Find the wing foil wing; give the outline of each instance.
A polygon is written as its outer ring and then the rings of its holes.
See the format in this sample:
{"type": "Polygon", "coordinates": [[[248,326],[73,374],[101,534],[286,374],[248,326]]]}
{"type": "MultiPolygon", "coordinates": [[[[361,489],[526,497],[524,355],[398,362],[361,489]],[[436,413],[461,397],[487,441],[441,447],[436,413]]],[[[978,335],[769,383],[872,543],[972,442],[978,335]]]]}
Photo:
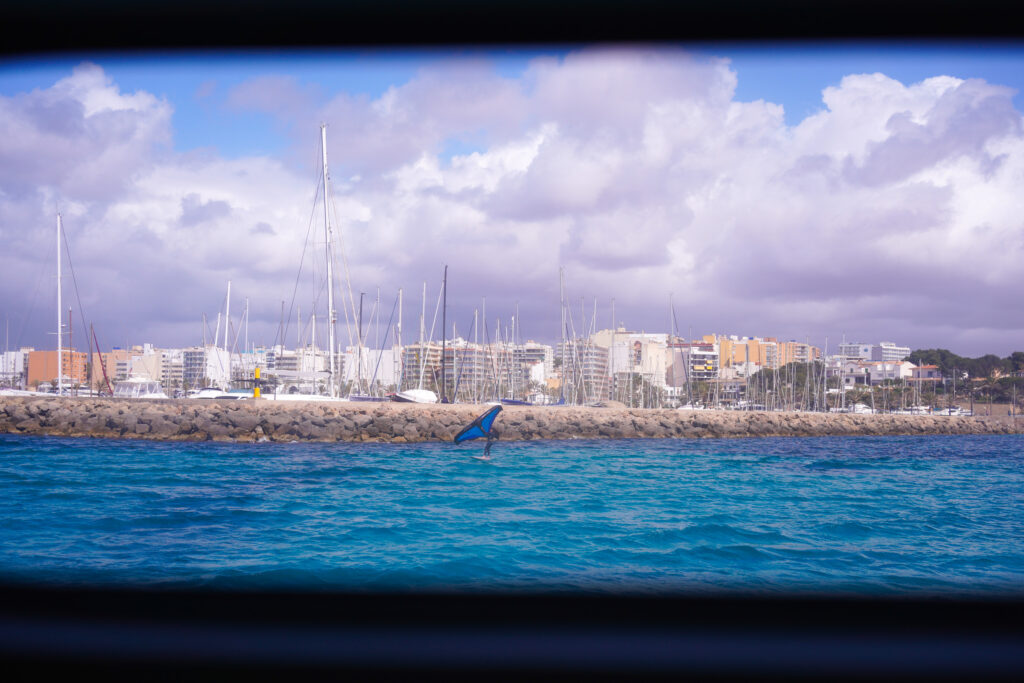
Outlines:
{"type": "Polygon", "coordinates": [[[474,423],[463,429],[455,438],[455,443],[460,443],[467,440],[484,437],[486,436],[486,434],[479,425],[474,423]]]}
{"type": "Polygon", "coordinates": [[[498,405],[493,407],[486,413],[479,418],[480,423],[482,428],[485,433],[489,433],[498,414],[502,410],[502,406],[498,405]]]}
{"type": "Polygon", "coordinates": [[[496,417],[502,409],[501,405],[493,407],[485,413],[477,418],[457,434],[454,439],[454,443],[460,443],[467,440],[486,437],[490,432],[496,417]]]}

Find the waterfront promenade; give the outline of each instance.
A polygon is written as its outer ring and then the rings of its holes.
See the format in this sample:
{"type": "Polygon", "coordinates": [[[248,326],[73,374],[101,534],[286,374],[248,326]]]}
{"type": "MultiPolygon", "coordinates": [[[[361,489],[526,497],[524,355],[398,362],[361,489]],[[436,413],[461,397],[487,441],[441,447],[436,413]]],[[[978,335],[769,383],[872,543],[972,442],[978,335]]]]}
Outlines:
{"type": "MultiPolygon", "coordinates": [[[[269,400],[228,401],[34,397],[0,397],[0,433],[189,441],[329,441],[406,443],[450,440],[465,425],[487,408],[479,405],[437,405],[349,402],[328,403],[280,402],[269,400]]],[[[637,438],[726,438],[780,436],[963,434],[1000,434],[1022,432],[1024,420],[1014,421],[1006,417],[974,417],[835,414],[783,412],[693,411],[619,408],[506,406],[496,424],[503,440],[637,438]]]]}

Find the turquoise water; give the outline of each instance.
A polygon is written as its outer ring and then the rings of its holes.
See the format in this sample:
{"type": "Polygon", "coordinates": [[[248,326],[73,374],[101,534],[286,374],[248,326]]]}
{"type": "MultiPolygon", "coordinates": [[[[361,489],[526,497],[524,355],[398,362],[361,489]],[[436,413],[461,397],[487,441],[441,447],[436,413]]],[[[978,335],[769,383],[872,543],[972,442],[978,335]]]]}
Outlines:
{"type": "Polygon", "coordinates": [[[1024,593],[1024,436],[846,437],[786,439],[499,442],[490,461],[476,460],[480,445],[250,444],[140,442],[0,435],[0,579],[9,581],[229,588],[384,590],[526,590],[708,592],[1000,595],[1024,593]]]}

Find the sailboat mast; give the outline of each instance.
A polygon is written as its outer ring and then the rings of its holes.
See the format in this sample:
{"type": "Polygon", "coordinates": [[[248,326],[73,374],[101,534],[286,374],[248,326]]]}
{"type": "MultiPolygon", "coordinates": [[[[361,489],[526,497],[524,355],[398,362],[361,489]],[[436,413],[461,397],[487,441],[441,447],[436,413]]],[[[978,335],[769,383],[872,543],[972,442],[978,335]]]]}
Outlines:
{"type": "Polygon", "coordinates": [[[229,279],[227,287],[227,291],[225,315],[224,342],[224,348],[225,352],[229,352],[228,343],[228,339],[229,335],[228,331],[230,323],[230,298],[231,282],[229,279]]]}
{"type": "Polygon", "coordinates": [[[566,374],[567,370],[565,361],[566,353],[566,341],[565,337],[566,323],[566,310],[564,290],[564,268],[560,267],[559,272],[560,296],[560,312],[561,316],[560,329],[561,342],[560,349],[561,366],[560,369],[561,375],[559,379],[560,397],[560,402],[564,403],[566,374]]]}
{"type": "Polygon", "coordinates": [[[427,356],[424,338],[425,336],[425,310],[426,282],[424,281],[422,290],[421,305],[420,328],[420,355],[421,359],[419,376],[417,389],[422,389],[425,369],[426,357],[427,356]]]}
{"type": "Polygon", "coordinates": [[[396,386],[396,391],[402,391],[402,381],[404,378],[404,350],[402,346],[402,328],[403,306],[403,289],[399,287],[398,296],[398,318],[396,330],[397,346],[397,354],[393,354],[393,366],[395,371],[395,375],[398,379],[396,386]]]}
{"type": "Polygon", "coordinates": [[[447,270],[448,266],[446,265],[444,270],[443,293],[442,326],[442,343],[441,366],[441,403],[447,403],[446,386],[446,306],[447,284],[447,270]]]}
{"type": "Polygon", "coordinates": [[[362,346],[363,334],[362,330],[363,308],[363,301],[365,293],[361,292],[360,294],[357,329],[357,370],[356,393],[361,393],[362,367],[362,346]]]}
{"type": "Polygon", "coordinates": [[[63,395],[63,374],[62,361],[63,355],[62,324],[61,275],[61,242],[62,220],[61,215],[58,211],[57,218],[57,301],[57,352],[58,380],[57,391],[58,395],[63,395]]]}
{"type": "Polygon", "coordinates": [[[329,219],[328,192],[328,175],[326,137],[326,124],[321,124],[322,160],[323,191],[324,207],[324,223],[326,246],[327,275],[328,283],[328,332],[329,354],[329,394],[332,398],[336,397],[335,339],[334,332],[335,315],[333,293],[333,275],[331,231],[329,219]]]}
{"type": "Polygon", "coordinates": [[[611,378],[610,382],[612,395],[612,400],[618,400],[618,393],[616,389],[615,360],[616,352],[616,343],[615,300],[613,297],[611,300],[611,339],[610,362],[610,374],[611,378]]]}

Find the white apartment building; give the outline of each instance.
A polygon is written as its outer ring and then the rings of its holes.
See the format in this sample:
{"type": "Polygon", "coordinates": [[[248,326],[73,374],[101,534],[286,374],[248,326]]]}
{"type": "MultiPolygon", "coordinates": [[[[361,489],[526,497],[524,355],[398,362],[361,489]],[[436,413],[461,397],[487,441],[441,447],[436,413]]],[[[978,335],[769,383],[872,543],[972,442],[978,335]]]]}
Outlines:
{"type": "Polygon", "coordinates": [[[343,359],[343,366],[342,381],[346,383],[360,383],[364,390],[367,386],[384,387],[397,387],[401,371],[401,359],[402,353],[400,347],[377,349],[364,348],[360,351],[357,347],[350,346],[341,355],[343,359]]]}
{"type": "Polygon", "coordinates": [[[193,347],[182,349],[183,381],[191,389],[207,386],[213,386],[227,389],[230,385],[230,356],[229,352],[220,347],[210,345],[203,347],[193,347]]]}
{"type": "Polygon", "coordinates": [[[10,351],[0,352],[0,387],[9,388],[21,388],[25,386],[27,381],[27,365],[26,361],[27,355],[35,349],[31,347],[24,347],[16,351],[10,351]]]}
{"type": "Polygon", "coordinates": [[[600,331],[591,336],[592,343],[608,350],[608,370],[613,380],[612,391],[619,387],[628,385],[632,378],[642,377],[645,382],[661,389],[668,387],[667,378],[670,356],[667,352],[668,346],[668,334],[662,333],[631,332],[621,327],[614,330],[608,329],[600,331]]]}
{"type": "Polygon", "coordinates": [[[894,343],[884,341],[872,347],[871,354],[871,360],[875,361],[890,362],[899,362],[905,360],[910,354],[912,350],[908,347],[898,346],[894,343]]]}
{"type": "Polygon", "coordinates": [[[871,360],[872,352],[872,345],[864,342],[844,342],[839,345],[838,355],[848,359],[854,359],[871,360]]]}
{"type": "Polygon", "coordinates": [[[900,362],[909,356],[911,352],[910,347],[899,346],[892,342],[884,341],[877,344],[870,344],[862,342],[845,342],[839,345],[839,355],[849,359],[857,359],[887,362],[900,362]]]}
{"type": "Polygon", "coordinates": [[[717,344],[710,342],[687,342],[680,340],[672,343],[668,350],[669,368],[667,375],[667,384],[676,387],[686,386],[687,382],[704,382],[718,379],[720,375],[720,358],[717,344]]]}

